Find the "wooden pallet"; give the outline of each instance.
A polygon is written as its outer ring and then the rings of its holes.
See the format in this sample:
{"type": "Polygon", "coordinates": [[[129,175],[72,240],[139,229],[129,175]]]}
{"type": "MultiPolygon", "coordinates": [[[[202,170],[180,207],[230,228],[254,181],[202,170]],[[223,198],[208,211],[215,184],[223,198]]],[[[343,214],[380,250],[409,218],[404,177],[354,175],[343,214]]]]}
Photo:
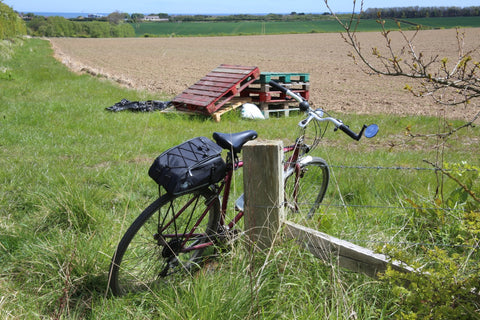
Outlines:
{"type": "Polygon", "coordinates": [[[218,110],[234,97],[237,93],[241,92],[257,79],[261,75],[258,67],[250,67],[235,65],[222,64],[172,100],[172,103],[177,110],[185,111],[210,115],[218,110]]]}
{"type": "Polygon", "coordinates": [[[254,81],[249,87],[242,91],[240,95],[243,97],[250,97],[254,103],[257,103],[264,114],[265,118],[268,118],[270,112],[282,112],[288,117],[290,109],[296,110],[298,107],[298,103],[284,93],[268,85],[271,79],[286,87],[293,92],[303,97],[304,99],[309,100],[309,88],[310,86],[308,73],[288,73],[262,72],[258,80],[254,81]]]}
{"type": "Polygon", "coordinates": [[[268,84],[269,81],[272,80],[285,84],[295,82],[309,82],[309,73],[288,73],[268,72],[262,72],[259,79],[255,81],[255,83],[268,84]]]}
{"type": "Polygon", "coordinates": [[[291,97],[280,91],[273,88],[268,84],[271,79],[286,87],[293,92],[300,95],[307,100],[309,99],[309,88],[310,86],[308,73],[284,73],[262,72],[258,80],[254,81],[249,87],[242,91],[241,96],[246,97],[251,97],[255,102],[264,103],[287,103],[292,101],[291,97]]]}
{"type": "MultiPolygon", "coordinates": [[[[276,90],[271,90],[267,89],[267,90],[259,88],[252,88],[250,87],[241,92],[241,97],[248,97],[252,98],[252,101],[256,102],[265,103],[263,102],[270,103],[277,103],[290,102],[294,102],[293,98],[292,98],[284,93],[276,90]]],[[[304,99],[309,100],[309,92],[308,87],[305,89],[289,89],[293,92],[303,97],[304,99]]]]}
{"type": "Polygon", "coordinates": [[[224,106],[214,113],[213,112],[212,116],[215,121],[216,122],[220,122],[221,118],[221,116],[227,112],[234,110],[246,103],[252,102],[252,99],[247,97],[243,98],[244,97],[234,97],[229,103],[224,106]]]}

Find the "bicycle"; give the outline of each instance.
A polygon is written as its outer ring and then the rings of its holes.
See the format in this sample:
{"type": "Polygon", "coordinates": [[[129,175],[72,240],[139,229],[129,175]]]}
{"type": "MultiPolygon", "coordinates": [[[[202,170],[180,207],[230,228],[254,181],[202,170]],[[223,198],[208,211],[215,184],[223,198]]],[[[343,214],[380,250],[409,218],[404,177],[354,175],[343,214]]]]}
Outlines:
{"type": "MultiPolygon", "coordinates": [[[[161,279],[175,274],[190,273],[198,269],[208,256],[215,255],[218,245],[232,239],[240,232],[238,225],[243,216],[243,195],[239,197],[235,203],[236,214],[230,221],[226,220],[232,181],[234,172],[243,167],[243,162],[238,156],[245,143],[256,138],[258,134],[252,130],[229,134],[214,132],[213,137],[217,147],[228,151],[223,163],[216,163],[213,167],[222,167],[221,172],[213,181],[174,192],[166,192],[167,185],[159,186],[159,197],[142,212],[127,230],[120,241],[112,258],[109,273],[109,285],[114,295],[120,295],[130,292],[152,288],[161,279]]],[[[315,138],[312,146],[305,143],[305,130],[312,120],[316,127],[321,122],[330,122],[354,139],[359,140],[361,136],[372,137],[378,132],[378,125],[364,126],[357,135],[339,120],[329,116],[325,117],[322,109],[313,110],[306,101],[299,95],[271,80],[269,85],[298,101],[300,110],[305,112],[309,115],[299,123],[302,132],[293,145],[284,148],[284,153],[291,153],[284,165],[285,195],[285,207],[291,212],[303,212],[306,208],[307,216],[311,217],[322,201],[328,186],[329,178],[328,165],[324,159],[307,155],[318,143],[321,136],[315,138]]],[[[202,152],[211,151],[216,148],[206,141],[209,146],[200,148],[202,152]]],[[[168,151],[175,153],[190,140],[168,151]]],[[[218,155],[215,159],[202,162],[218,161],[218,155]]],[[[168,152],[163,152],[158,159],[168,152]]]]}

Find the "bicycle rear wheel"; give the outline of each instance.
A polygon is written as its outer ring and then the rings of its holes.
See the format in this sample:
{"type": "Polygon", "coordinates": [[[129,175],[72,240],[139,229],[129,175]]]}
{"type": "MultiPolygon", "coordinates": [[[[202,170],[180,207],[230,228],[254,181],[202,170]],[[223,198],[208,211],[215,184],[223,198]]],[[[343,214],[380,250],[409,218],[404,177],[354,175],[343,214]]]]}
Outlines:
{"type": "Polygon", "coordinates": [[[329,170],[326,161],[318,157],[307,157],[299,160],[296,164],[296,170],[285,179],[285,205],[288,213],[297,213],[306,214],[308,218],[312,217],[318,208],[324,197],[329,183],[329,170]]]}
{"type": "Polygon", "coordinates": [[[217,231],[220,212],[220,206],[218,196],[208,188],[196,193],[192,193],[176,197],[169,194],[165,194],[156,200],[141,213],[128,229],[119,243],[110,267],[109,281],[110,287],[114,295],[119,295],[154,288],[160,279],[175,273],[182,274],[189,273],[195,268],[200,266],[207,252],[207,248],[211,248],[217,231]]]}

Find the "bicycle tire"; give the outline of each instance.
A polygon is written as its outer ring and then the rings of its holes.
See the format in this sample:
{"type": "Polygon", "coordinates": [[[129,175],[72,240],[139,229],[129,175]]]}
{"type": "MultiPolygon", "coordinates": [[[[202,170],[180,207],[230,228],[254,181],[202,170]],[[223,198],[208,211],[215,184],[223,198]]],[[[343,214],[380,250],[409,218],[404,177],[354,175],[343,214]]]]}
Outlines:
{"type": "Polygon", "coordinates": [[[287,210],[287,213],[306,213],[307,218],[311,218],[313,216],[323,200],[328,187],[329,179],[330,176],[327,162],[323,159],[318,157],[305,157],[296,162],[299,167],[297,172],[293,172],[285,178],[284,184],[285,194],[285,206],[287,210]]]}
{"type": "Polygon", "coordinates": [[[217,194],[209,189],[205,189],[194,193],[178,196],[166,194],[158,198],[140,214],[127,230],[118,245],[110,266],[109,279],[109,285],[113,294],[117,296],[132,292],[150,290],[163,278],[171,275],[180,271],[192,272],[194,268],[199,267],[204,257],[206,248],[200,245],[212,242],[217,232],[220,214],[220,204],[217,194]],[[193,229],[196,233],[189,238],[184,235],[193,229]],[[207,205],[211,205],[210,210],[207,205]],[[167,226],[167,221],[171,222],[167,226]],[[186,205],[192,199],[191,203],[186,205]],[[196,228],[192,227],[197,224],[196,228]]]}

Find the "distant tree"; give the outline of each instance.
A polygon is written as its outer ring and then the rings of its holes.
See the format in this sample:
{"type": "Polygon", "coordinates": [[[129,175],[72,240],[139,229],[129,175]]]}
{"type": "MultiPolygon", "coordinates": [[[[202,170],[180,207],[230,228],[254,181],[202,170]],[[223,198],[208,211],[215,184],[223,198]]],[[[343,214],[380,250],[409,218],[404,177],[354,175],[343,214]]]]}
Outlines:
{"type": "Polygon", "coordinates": [[[283,15],[271,13],[269,13],[269,14],[265,16],[266,20],[281,20],[283,17],[283,15]]]}
{"type": "Polygon", "coordinates": [[[130,19],[131,17],[132,22],[136,23],[142,21],[145,16],[144,14],[138,13],[132,13],[130,19]]]}
{"type": "Polygon", "coordinates": [[[377,13],[380,12],[383,18],[399,18],[403,19],[410,18],[433,17],[444,17],[475,16],[479,16],[480,12],[480,7],[476,6],[462,8],[456,7],[420,7],[417,6],[413,7],[401,7],[379,8],[368,8],[362,12],[361,18],[366,19],[377,19],[377,13]]]}
{"type": "Polygon", "coordinates": [[[27,26],[29,30],[29,33],[33,35],[37,35],[35,33],[42,25],[46,25],[46,18],[42,16],[33,16],[29,22],[28,20],[27,26]]]}
{"type": "Polygon", "coordinates": [[[107,21],[113,24],[117,25],[124,22],[125,20],[129,18],[129,15],[126,13],[122,13],[118,11],[117,11],[110,13],[107,17],[107,21]]]}
{"type": "Polygon", "coordinates": [[[59,16],[53,16],[47,18],[47,23],[49,27],[49,33],[51,33],[46,35],[47,36],[62,37],[73,37],[75,34],[74,26],[74,22],[59,16]]]}

